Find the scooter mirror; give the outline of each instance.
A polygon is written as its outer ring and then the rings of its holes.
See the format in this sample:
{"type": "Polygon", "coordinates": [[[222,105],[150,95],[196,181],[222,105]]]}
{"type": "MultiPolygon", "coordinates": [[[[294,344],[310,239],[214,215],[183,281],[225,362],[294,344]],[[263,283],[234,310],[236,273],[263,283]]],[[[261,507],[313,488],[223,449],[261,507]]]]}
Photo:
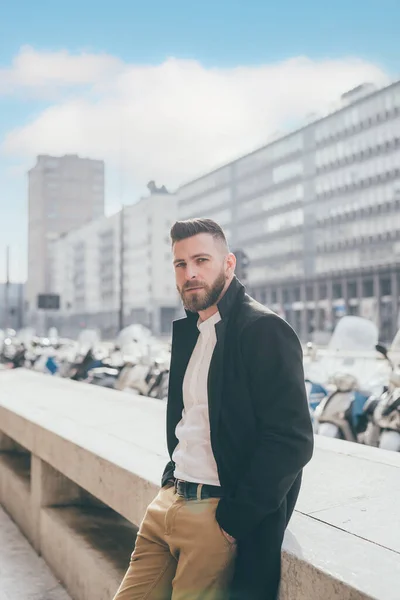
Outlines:
{"type": "Polygon", "coordinates": [[[381,344],[377,344],[375,347],[377,351],[378,352],[384,356],[386,358],[388,358],[388,352],[387,348],[383,345],[381,344]]]}

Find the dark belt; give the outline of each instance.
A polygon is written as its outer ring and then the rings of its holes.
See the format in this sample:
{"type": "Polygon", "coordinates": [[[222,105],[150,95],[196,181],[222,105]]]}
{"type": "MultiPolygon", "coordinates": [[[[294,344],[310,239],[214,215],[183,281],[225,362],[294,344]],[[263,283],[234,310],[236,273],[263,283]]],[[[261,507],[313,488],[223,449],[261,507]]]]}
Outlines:
{"type": "Polygon", "coordinates": [[[191,500],[213,498],[219,498],[223,496],[221,487],[204,484],[193,483],[180,480],[175,480],[175,489],[177,494],[187,500],[191,500]]]}

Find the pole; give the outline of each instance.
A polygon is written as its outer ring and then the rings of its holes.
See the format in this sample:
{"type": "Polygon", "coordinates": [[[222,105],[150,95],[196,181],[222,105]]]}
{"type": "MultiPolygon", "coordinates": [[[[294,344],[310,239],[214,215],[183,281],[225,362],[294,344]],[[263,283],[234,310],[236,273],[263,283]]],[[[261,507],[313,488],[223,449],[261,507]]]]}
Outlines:
{"type": "Polygon", "coordinates": [[[10,248],[8,245],[6,248],[6,272],[5,295],[5,320],[4,325],[6,329],[9,327],[9,297],[10,275],[10,248]]]}
{"type": "Polygon", "coordinates": [[[23,285],[21,282],[19,285],[18,307],[18,328],[22,330],[23,324],[23,310],[24,306],[23,293],[23,285]]]}
{"type": "Polygon", "coordinates": [[[119,317],[118,321],[119,331],[123,330],[124,324],[124,208],[125,207],[121,206],[119,228],[120,234],[119,257],[119,317]]]}
{"type": "Polygon", "coordinates": [[[124,239],[124,224],[125,220],[124,207],[124,141],[124,130],[121,121],[120,126],[120,154],[119,177],[120,214],[119,225],[120,238],[119,251],[119,301],[118,322],[119,332],[124,328],[124,256],[125,252],[124,239]]]}

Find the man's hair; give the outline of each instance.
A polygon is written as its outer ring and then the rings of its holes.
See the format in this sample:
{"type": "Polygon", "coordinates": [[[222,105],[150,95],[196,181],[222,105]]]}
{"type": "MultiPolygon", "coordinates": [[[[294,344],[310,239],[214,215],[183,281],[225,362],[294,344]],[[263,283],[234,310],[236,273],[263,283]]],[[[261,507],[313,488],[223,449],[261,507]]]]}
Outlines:
{"type": "Polygon", "coordinates": [[[228,248],[226,237],[220,225],[211,219],[205,218],[196,218],[182,221],[177,221],[172,227],[170,233],[171,241],[173,246],[177,242],[190,238],[199,234],[205,233],[211,235],[214,239],[223,243],[228,248]]]}

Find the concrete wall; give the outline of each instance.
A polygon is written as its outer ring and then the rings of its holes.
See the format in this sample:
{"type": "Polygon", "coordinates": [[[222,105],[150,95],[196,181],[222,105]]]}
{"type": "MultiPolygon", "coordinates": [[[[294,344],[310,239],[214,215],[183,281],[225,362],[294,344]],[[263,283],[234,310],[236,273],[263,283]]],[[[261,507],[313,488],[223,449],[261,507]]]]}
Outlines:
{"type": "MultiPolygon", "coordinates": [[[[159,401],[20,370],[1,373],[0,393],[0,502],[67,588],[74,600],[108,600],[113,596],[128,564],[138,526],[148,504],[158,491],[162,471],[166,462],[165,429],[165,405],[159,401]]],[[[400,497],[400,456],[393,453],[322,438],[317,440],[315,457],[306,470],[301,495],[285,539],[283,557],[282,600],[355,600],[371,598],[386,600],[398,600],[398,574],[400,570],[400,534],[397,513],[400,497]]]]}

